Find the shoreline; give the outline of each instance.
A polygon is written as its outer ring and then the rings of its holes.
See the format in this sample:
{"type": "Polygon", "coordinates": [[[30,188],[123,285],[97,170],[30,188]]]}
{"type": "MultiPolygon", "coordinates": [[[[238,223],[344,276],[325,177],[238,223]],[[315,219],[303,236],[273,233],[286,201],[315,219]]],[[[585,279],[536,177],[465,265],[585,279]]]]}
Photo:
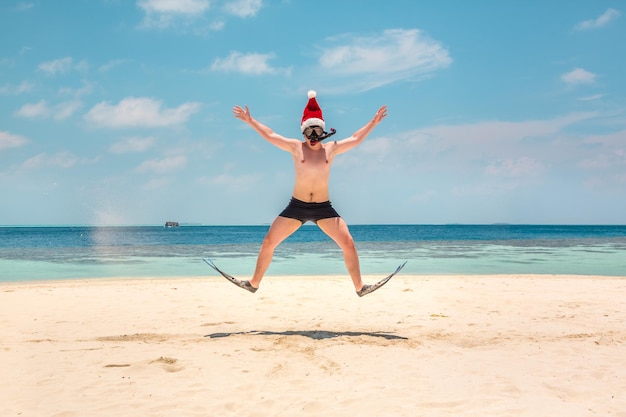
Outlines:
{"type": "MultiPolygon", "coordinates": [[[[102,284],[119,282],[130,283],[137,282],[164,281],[197,282],[201,280],[214,280],[227,282],[219,274],[210,272],[206,274],[190,275],[168,275],[160,276],[156,275],[136,276],[107,276],[77,277],[44,279],[0,281],[0,292],[3,286],[18,285],[62,285],[67,283],[82,284],[100,283],[102,284]]],[[[467,273],[462,274],[454,273],[428,273],[420,274],[401,272],[392,278],[392,282],[399,279],[458,279],[465,278],[469,279],[476,278],[521,278],[582,279],[626,279],[626,275],[586,274],[540,273],[467,273]]],[[[341,279],[350,280],[349,276],[345,274],[330,273],[326,274],[291,274],[286,273],[282,274],[267,274],[263,280],[304,279],[341,279]]],[[[367,283],[372,283],[382,278],[384,274],[370,274],[362,274],[363,279],[367,283]]],[[[251,279],[250,275],[236,275],[240,279],[251,279]]]]}
{"type": "Polygon", "coordinates": [[[348,276],[266,276],[258,293],[250,294],[217,277],[98,278],[94,279],[0,283],[0,357],[7,366],[0,376],[0,415],[127,416],[283,415],[288,416],[343,414],[411,416],[486,415],[530,416],[545,415],[620,415],[626,406],[626,277],[564,275],[396,275],[383,289],[362,298],[357,297],[348,276]]]}

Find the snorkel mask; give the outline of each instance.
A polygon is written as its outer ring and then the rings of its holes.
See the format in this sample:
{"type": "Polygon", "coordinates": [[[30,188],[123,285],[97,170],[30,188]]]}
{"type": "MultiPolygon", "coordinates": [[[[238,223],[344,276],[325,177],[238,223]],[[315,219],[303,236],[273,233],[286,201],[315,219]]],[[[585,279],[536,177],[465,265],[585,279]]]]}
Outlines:
{"type": "Polygon", "coordinates": [[[318,126],[309,126],[304,129],[303,133],[308,140],[310,141],[311,145],[315,145],[317,143],[322,141],[335,134],[336,130],[332,127],[329,132],[324,131],[322,127],[318,126]]]}

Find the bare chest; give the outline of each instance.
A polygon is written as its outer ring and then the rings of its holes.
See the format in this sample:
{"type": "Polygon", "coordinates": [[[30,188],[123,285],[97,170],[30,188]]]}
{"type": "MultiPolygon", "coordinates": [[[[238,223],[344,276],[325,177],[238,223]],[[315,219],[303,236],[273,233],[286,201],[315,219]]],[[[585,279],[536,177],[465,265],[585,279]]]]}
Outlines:
{"type": "Polygon", "coordinates": [[[322,147],[318,149],[311,149],[303,144],[300,155],[297,155],[294,161],[296,166],[296,171],[305,172],[313,172],[328,171],[330,168],[331,162],[326,148],[322,147]]]}

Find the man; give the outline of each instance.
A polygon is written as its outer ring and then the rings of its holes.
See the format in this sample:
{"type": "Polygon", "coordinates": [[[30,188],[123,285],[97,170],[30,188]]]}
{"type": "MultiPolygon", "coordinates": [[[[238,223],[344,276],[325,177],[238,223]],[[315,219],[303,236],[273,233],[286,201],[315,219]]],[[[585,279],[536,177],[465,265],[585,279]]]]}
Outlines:
{"type": "Polygon", "coordinates": [[[287,138],[278,134],[252,117],[247,107],[234,106],[233,115],[248,124],[267,141],[292,155],[295,169],[295,183],[291,200],[288,206],[274,221],[264,239],[259,253],[254,273],[250,281],[240,281],[229,276],[224,275],[237,285],[251,292],[255,292],[272,260],[275,248],[284,240],[296,231],[307,221],[312,221],[338,245],[343,252],[344,261],[358,295],[362,296],[371,293],[386,283],[391,276],[373,285],[363,285],[358,255],[354,242],[346,223],[333,208],[329,200],[329,185],[330,169],[336,156],[350,150],[363,142],[368,135],[387,115],[387,106],[382,106],[368,123],[346,139],[322,144],[323,139],[333,134],[334,130],[329,134],[324,131],[325,123],[314,91],[308,91],[309,99],[304,111],[301,125],[304,141],[287,138]]]}

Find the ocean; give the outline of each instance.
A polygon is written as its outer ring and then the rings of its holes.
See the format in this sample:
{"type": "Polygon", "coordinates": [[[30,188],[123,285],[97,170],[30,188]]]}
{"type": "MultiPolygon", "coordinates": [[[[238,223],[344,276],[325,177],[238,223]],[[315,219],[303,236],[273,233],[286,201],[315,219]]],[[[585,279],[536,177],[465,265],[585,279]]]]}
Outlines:
{"type": "MultiPolygon", "coordinates": [[[[364,275],[378,275],[390,273],[399,264],[407,260],[403,274],[435,275],[454,274],[560,274],[626,276],[626,226],[530,225],[351,225],[350,229],[356,242],[364,275]]],[[[184,226],[167,228],[162,226],[126,226],[106,227],[84,226],[65,226],[61,227],[0,227],[0,282],[118,277],[194,277],[217,276],[200,260],[207,255],[222,269],[236,276],[248,277],[252,274],[260,244],[269,226],[184,226]]],[[[341,252],[336,245],[315,226],[307,224],[279,246],[267,275],[347,275],[341,252]]]]}

